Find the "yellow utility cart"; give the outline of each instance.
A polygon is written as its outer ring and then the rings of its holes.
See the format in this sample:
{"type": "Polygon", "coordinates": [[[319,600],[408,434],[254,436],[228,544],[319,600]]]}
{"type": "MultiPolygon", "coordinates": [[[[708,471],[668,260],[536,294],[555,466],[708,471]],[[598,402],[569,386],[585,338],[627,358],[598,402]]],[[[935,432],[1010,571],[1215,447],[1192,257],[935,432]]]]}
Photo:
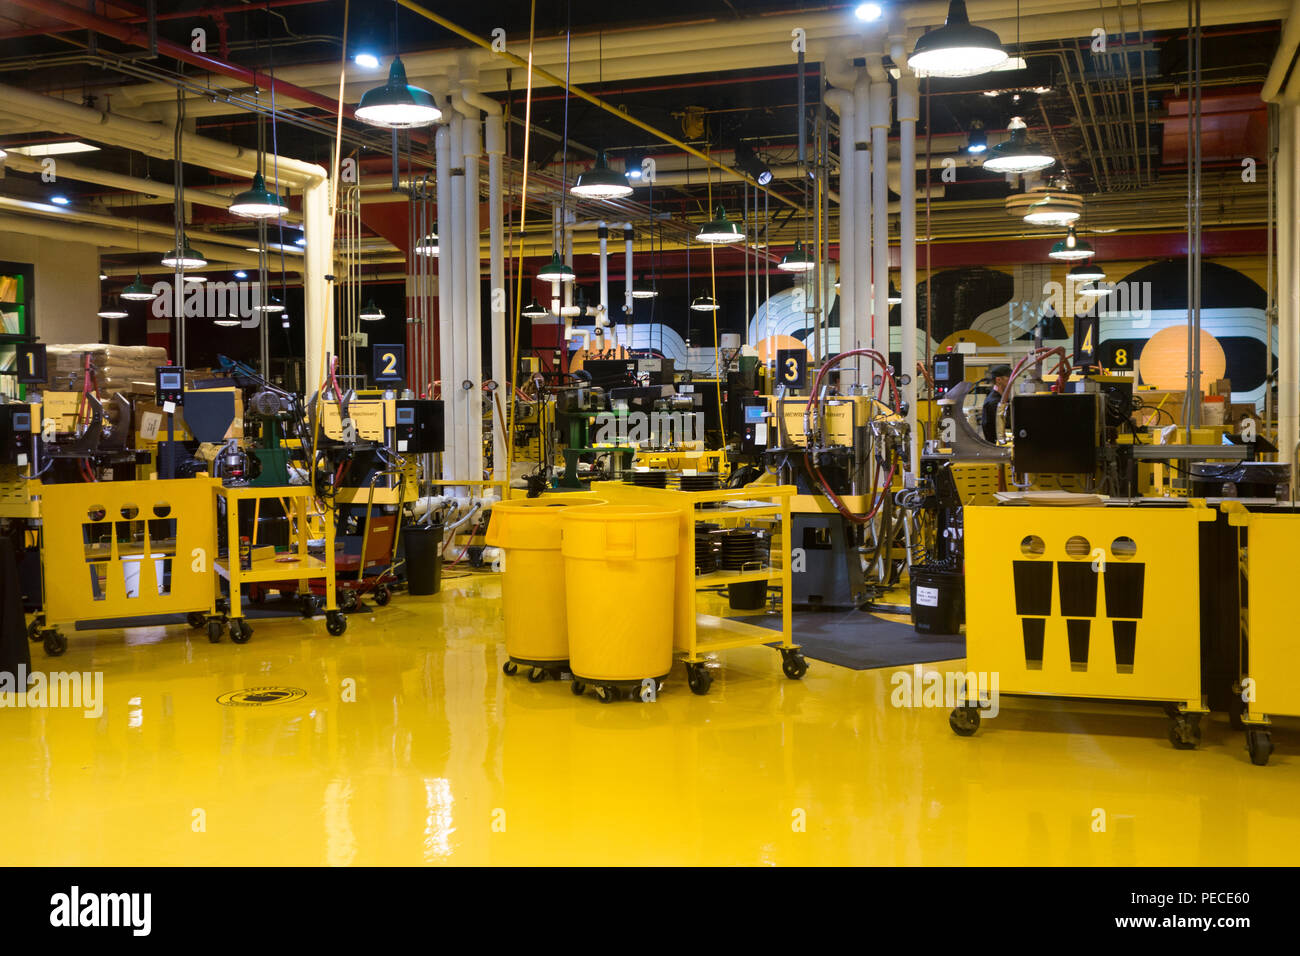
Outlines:
{"type": "MultiPolygon", "coordinates": [[[[1199,721],[1206,711],[1201,692],[1198,525],[1215,517],[1202,501],[1152,502],[1151,506],[1053,506],[1031,505],[974,506],[965,508],[967,674],[998,676],[997,693],[1161,703],[1171,719],[1170,738],[1176,748],[1191,749],[1200,741],[1199,721]]],[[[968,737],[979,728],[981,701],[968,685],[949,718],[954,733],[968,737]]]]}

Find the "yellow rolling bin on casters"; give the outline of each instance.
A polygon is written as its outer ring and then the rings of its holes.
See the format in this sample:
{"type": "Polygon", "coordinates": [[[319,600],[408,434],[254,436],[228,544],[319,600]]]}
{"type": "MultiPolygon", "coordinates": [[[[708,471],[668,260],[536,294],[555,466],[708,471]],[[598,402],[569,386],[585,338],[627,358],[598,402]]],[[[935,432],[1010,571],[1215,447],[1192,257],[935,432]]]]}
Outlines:
{"type": "Polygon", "coordinates": [[[1242,577],[1241,602],[1240,686],[1245,704],[1242,722],[1245,726],[1247,747],[1253,764],[1266,765],[1273,749],[1269,728],[1271,716],[1300,716],[1300,675],[1295,668],[1300,655],[1295,635],[1293,589],[1295,585],[1294,558],[1295,543],[1300,533],[1300,514],[1249,512],[1239,503],[1232,502],[1220,506],[1229,513],[1229,524],[1238,527],[1239,565],[1242,577]]]}
{"type": "MultiPolygon", "coordinates": [[[[245,643],[252,637],[252,627],[244,620],[241,590],[243,585],[264,582],[298,581],[300,594],[306,595],[310,580],[323,580],[327,630],[334,637],[345,632],[347,625],[346,617],[337,604],[334,541],[335,534],[333,514],[327,507],[322,514],[310,486],[226,487],[216,481],[212,494],[225,503],[227,554],[213,561],[213,574],[229,582],[229,635],[235,643],[245,643]],[[239,540],[239,509],[242,504],[274,499],[281,503],[290,523],[290,549],[287,553],[253,557],[248,568],[241,567],[239,540]],[[311,554],[308,548],[314,526],[318,526],[325,545],[322,558],[311,554]]],[[[209,623],[209,639],[215,642],[220,638],[222,620],[209,623]]],[[[215,511],[216,500],[210,500],[206,509],[215,511]]]]}
{"type": "Polygon", "coordinates": [[[33,625],[32,639],[43,641],[45,652],[53,657],[65,653],[67,640],[59,626],[185,612],[192,627],[202,628],[215,613],[215,591],[210,564],[215,555],[216,542],[211,479],[189,479],[42,485],[41,489],[43,610],[33,625]]]}
{"type": "MultiPolygon", "coordinates": [[[[1202,501],[1151,507],[970,506],[965,511],[967,673],[997,675],[998,693],[1162,703],[1171,719],[1170,739],[1178,749],[1192,749],[1200,740],[1199,720],[1206,711],[1201,693],[1198,525],[1214,517],[1202,501]]],[[[968,688],[949,717],[955,733],[967,737],[979,727],[979,702],[968,688]]]]}
{"type": "Polygon", "coordinates": [[[738,489],[694,491],[640,487],[612,481],[599,484],[599,494],[612,503],[661,506],[676,509],[680,515],[674,622],[674,648],[683,658],[692,692],[707,695],[713,677],[706,664],[709,654],[728,649],[778,643],[785,675],[798,680],[807,672],[807,663],[791,636],[791,499],[797,489],[793,486],[751,485],[738,489]],[[745,571],[719,570],[697,576],[695,524],[700,521],[732,527],[757,521],[777,526],[772,538],[781,537],[780,553],[774,545],[772,567],[745,571]],[[781,588],[782,626],[779,630],[699,611],[698,592],[721,586],[761,581],[781,588]],[[704,504],[718,504],[716,508],[700,510],[704,504]]]}

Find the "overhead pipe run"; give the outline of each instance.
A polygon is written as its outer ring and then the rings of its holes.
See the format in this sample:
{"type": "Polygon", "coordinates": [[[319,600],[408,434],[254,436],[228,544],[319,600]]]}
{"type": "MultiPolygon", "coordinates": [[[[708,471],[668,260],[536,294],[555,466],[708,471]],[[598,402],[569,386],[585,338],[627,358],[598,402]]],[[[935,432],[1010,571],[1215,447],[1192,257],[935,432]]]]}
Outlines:
{"type": "Polygon", "coordinates": [[[916,126],[919,119],[919,83],[907,67],[905,47],[901,38],[891,36],[891,57],[900,70],[897,92],[897,116],[900,127],[900,155],[902,170],[900,186],[899,245],[901,312],[900,371],[906,384],[902,388],[903,398],[907,406],[907,419],[911,438],[909,469],[912,475],[918,475],[920,450],[925,437],[920,430],[917,409],[917,332],[916,269],[916,126]]]}
{"type": "Polygon", "coordinates": [[[887,355],[889,351],[888,292],[889,235],[888,229],[888,134],[891,123],[891,90],[889,80],[883,65],[883,53],[873,54],[866,57],[867,70],[872,82],[870,93],[870,122],[872,141],[872,265],[872,304],[871,347],[887,355]]]}

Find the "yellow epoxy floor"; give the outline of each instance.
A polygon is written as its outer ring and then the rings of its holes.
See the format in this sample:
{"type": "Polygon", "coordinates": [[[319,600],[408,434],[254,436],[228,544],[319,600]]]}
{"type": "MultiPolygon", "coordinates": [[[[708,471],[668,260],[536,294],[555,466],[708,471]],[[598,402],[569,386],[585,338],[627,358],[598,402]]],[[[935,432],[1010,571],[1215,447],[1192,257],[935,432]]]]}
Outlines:
{"type": "Polygon", "coordinates": [[[215,644],[185,628],[72,633],[68,654],[51,660],[33,646],[36,669],[104,671],[106,704],[98,720],[70,710],[0,709],[0,818],[19,839],[4,841],[0,865],[525,864],[1295,864],[1300,851],[1300,722],[1279,722],[1271,765],[1252,767],[1239,734],[1216,717],[1199,751],[1172,750],[1159,709],[1003,699],[1001,715],[968,740],[949,731],[946,709],[898,709],[890,705],[890,670],[856,672],[813,660],[803,682],[785,680],[775,649],[727,651],[708,697],[690,694],[679,664],[657,703],[601,703],[592,695],[574,699],[566,684],[503,676],[498,582],[489,575],[448,580],[437,598],[400,597],[373,617],[353,614],[345,636],[329,638],[323,620],[259,622],[251,644],[215,644]],[[224,707],[216,698],[239,688],[271,685],[305,689],[301,700],[256,707],[224,707]],[[1105,811],[1105,832],[1095,832],[1096,810],[1105,811]]]}

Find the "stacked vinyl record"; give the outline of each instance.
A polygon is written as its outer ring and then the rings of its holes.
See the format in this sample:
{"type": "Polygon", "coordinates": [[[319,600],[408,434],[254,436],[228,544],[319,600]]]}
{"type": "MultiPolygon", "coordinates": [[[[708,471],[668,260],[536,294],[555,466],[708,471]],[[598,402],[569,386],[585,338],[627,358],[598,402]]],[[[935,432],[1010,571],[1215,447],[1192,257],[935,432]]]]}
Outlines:
{"type": "Polygon", "coordinates": [[[695,574],[700,575],[712,573],[718,569],[719,537],[716,533],[718,529],[717,525],[698,523],[695,526],[695,574]]]}
{"type": "Polygon", "coordinates": [[[627,479],[630,484],[641,487],[666,488],[669,473],[665,470],[653,470],[649,471],[633,471],[627,479]]]}
{"type": "MultiPolygon", "coordinates": [[[[719,536],[721,540],[719,563],[723,569],[740,572],[758,570],[765,564],[760,531],[752,529],[733,529],[719,536]]],[[[761,610],[766,606],[767,581],[760,580],[742,582],[728,585],[729,606],[734,610],[761,610]]]]}
{"type": "Polygon", "coordinates": [[[719,475],[715,473],[698,473],[693,475],[684,474],[680,476],[680,487],[683,492],[696,492],[717,490],[719,486],[719,475]]]}

